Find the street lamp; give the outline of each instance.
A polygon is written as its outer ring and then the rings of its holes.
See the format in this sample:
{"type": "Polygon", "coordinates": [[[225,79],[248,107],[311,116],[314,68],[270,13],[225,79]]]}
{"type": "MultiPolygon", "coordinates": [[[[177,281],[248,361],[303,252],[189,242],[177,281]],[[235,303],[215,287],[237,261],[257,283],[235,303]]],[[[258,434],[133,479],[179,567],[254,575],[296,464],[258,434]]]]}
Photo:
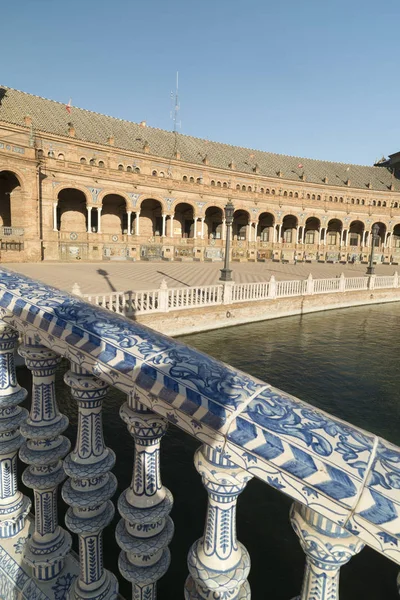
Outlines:
{"type": "Polygon", "coordinates": [[[225,255],[224,268],[220,270],[221,274],[220,281],[232,281],[232,277],[231,275],[232,271],[229,267],[230,240],[231,236],[231,231],[230,231],[233,220],[234,211],[235,209],[231,199],[227,199],[229,200],[224,208],[226,225],[225,255]]]}
{"type": "Polygon", "coordinates": [[[378,236],[379,232],[379,226],[376,222],[372,227],[371,251],[370,254],[369,266],[367,268],[367,275],[373,275],[375,271],[375,269],[373,265],[373,260],[375,244],[375,240],[378,236]]]}

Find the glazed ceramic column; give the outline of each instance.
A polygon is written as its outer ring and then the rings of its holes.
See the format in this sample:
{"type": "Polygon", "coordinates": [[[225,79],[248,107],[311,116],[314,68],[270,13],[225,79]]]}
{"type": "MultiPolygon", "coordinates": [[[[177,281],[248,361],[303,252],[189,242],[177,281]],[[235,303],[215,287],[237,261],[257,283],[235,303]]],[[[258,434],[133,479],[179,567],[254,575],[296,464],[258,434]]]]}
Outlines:
{"type": "Polygon", "coordinates": [[[339,574],[341,566],[345,565],[354,555],[361,551],[364,545],[359,539],[348,531],[312,510],[306,506],[295,503],[292,507],[290,517],[292,525],[300,540],[301,545],[306,555],[306,565],[301,595],[295,600],[339,600],[339,574]]]}
{"type": "Polygon", "coordinates": [[[189,574],[185,586],[185,600],[207,600],[211,598],[229,598],[229,600],[246,600],[251,598],[250,588],[247,579],[250,568],[250,557],[244,546],[237,541],[236,532],[236,506],[238,497],[252,475],[230,462],[220,451],[204,445],[195,452],[195,466],[201,476],[209,497],[204,536],[194,543],[189,552],[188,559],[189,574]]]}
{"type": "Polygon", "coordinates": [[[14,359],[14,353],[18,338],[18,333],[0,320],[0,538],[7,538],[15,535],[23,529],[26,517],[30,509],[31,501],[18,490],[17,481],[17,452],[24,441],[20,433],[20,427],[25,421],[28,414],[26,409],[19,407],[20,403],[25,400],[28,392],[17,384],[14,359]]]}
{"type": "Polygon", "coordinates": [[[173,502],[171,493],[161,483],[159,458],[160,454],[160,442],[167,429],[167,422],[161,417],[152,412],[130,395],[128,401],[121,407],[120,414],[135,442],[135,449],[133,475],[131,485],[119,498],[118,508],[122,517],[116,529],[116,539],[122,550],[119,560],[119,566],[122,576],[132,583],[132,600],[155,600],[157,593],[157,581],[167,572],[170,562],[170,554],[168,546],[172,538],[174,529],[172,520],[169,516],[173,502]]]}
{"type": "Polygon", "coordinates": [[[103,568],[103,554],[102,531],[111,521],[114,515],[114,507],[110,499],[116,491],[117,483],[115,476],[110,471],[115,463],[115,455],[104,443],[102,424],[102,403],[107,391],[107,385],[102,381],[72,362],[70,371],[66,373],[64,380],[71,388],[71,392],[78,405],[78,429],[75,449],[67,457],[64,462],[65,471],[70,478],[63,486],[62,495],[66,503],[70,505],[65,518],[66,524],[71,531],[79,536],[79,548],[80,574],[68,596],[69,600],[82,600],[93,599],[110,600],[116,598],[118,590],[118,584],[114,575],[103,568]]]}
{"type": "Polygon", "coordinates": [[[58,525],[57,506],[58,486],[65,478],[62,460],[70,449],[70,441],[62,435],[69,423],[68,418],[60,413],[57,406],[55,394],[55,375],[57,366],[60,360],[55,353],[43,346],[36,344],[32,338],[25,338],[25,344],[19,348],[19,354],[25,359],[26,365],[32,372],[32,399],[30,415],[26,423],[21,426],[21,433],[27,439],[20,449],[20,459],[30,465],[24,472],[22,478],[25,485],[34,490],[35,508],[35,531],[24,549],[24,561],[33,568],[33,575],[39,580],[46,581],[58,575],[63,568],[65,559],[70,550],[72,541],[70,535],[58,525]]]}

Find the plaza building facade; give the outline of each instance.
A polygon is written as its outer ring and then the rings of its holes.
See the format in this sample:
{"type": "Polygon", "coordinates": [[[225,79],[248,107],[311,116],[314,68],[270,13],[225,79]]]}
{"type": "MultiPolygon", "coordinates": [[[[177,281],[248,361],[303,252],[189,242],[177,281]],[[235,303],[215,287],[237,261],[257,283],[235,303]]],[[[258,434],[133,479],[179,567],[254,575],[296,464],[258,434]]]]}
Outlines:
{"type": "Polygon", "coordinates": [[[375,240],[375,261],[396,264],[400,263],[400,152],[372,166],[353,165],[286,156],[227,145],[148,127],[145,122],[136,124],[73,107],[69,111],[64,104],[0,86],[0,262],[103,260],[219,260],[223,258],[227,228],[224,216],[224,206],[230,198],[235,208],[232,230],[231,260],[248,261],[262,260],[340,262],[367,261],[371,250],[373,224],[378,224],[378,236],[375,240]]]}

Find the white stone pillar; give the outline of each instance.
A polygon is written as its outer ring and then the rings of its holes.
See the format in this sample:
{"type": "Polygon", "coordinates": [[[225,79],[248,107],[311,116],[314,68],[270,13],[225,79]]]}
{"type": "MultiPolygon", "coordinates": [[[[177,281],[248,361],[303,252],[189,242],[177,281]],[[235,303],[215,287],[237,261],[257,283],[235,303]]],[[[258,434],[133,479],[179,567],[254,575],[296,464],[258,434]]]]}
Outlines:
{"type": "Polygon", "coordinates": [[[302,244],[305,244],[306,228],[304,224],[302,234],[302,244]]]}
{"type": "Polygon", "coordinates": [[[58,203],[56,202],[57,203],[53,203],[53,229],[54,231],[58,231],[57,224],[57,207],[58,203]]]}
{"type": "Polygon", "coordinates": [[[203,216],[201,219],[201,239],[204,239],[204,225],[205,219],[203,216]]]}
{"type": "Polygon", "coordinates": [[[282,224],[279,224],[278,241],[278,243],[281,243],[282,239],[282,224]]]}
{"type": "Polygon", "coordinates": [[[135,234],[136,236],[140,235],[140,211],[138,211],[134,214],[136,215],[135,222],[135,234]]]}
{"type": "Polygon", "coordinates": [[[197,217],[194,217],[194,225],[193,223],[194,236],[193,234],[194,239],[197,239],[197,217]]]}
{"type": "Polygon", "coordinates": [[[174,222],[174,215],[170,215],[170,237],[173,238],[174,234],[173,224],[174,222]]]}
{"type": "Polygon", "coordinates": [[[132,211],[127,211],[127,231],[128,235],[131,235],[131,219],[132,211]]]}
{"type": "Polygon", "coordinates": [[[87,233],[91,233],[91,216],[92,208],[91,206],[87,206],[87,233]]]}
{"type": "Polygon", "coordinates": [[[166,219],[167,215],[166,214],[162,214],[162,237],[165,237],[166,235],[166,219]]]}
{"type": "Polygon", "coordinates": [[[384,242],[384,248],[387,248],[388,246],[388,242],[389,232],[386,232],[384,242]]]}
{"type": "Polygon", "coordinates": [[[102,207],[97,207],[98,215],[98,233],[101,233],[101,217],[102,207]]]}
{"type": "Polygon", "coordinates": [[[222,221],[222,226],[221,239],[224,240],[226,239],[226,220],[224,217],[222,221]]]}

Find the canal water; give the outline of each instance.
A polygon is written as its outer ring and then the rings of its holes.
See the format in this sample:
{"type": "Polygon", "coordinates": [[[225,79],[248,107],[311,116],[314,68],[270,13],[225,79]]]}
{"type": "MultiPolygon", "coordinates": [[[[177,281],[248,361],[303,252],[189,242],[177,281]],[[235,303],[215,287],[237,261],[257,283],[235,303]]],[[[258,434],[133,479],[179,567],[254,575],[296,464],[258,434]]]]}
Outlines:
{"type": "MultiPolygon", "coordinates": [[[[400,445],[400,377],[398,345],[400,338],[400,304],[387,304],[292,317],[212,331],[179,338],[184,342],[301,398],[309,403],[400,445]]],[[[290,600],[300,593],[304,562],[304,555],[289,522],[290,499],[258,480],[252,480],[240,497],[238,505],[238,537],[251,553],[252,566],[250,579],[253,600],[290,600]]],[[[193,464],[193,455],[198,443],[171,425],[162,443],[162,474],[164,483],[176,498],[172,515],[176,529],[175,536],[171,544],[172,562],[167,574],[159,583],[159,600],[180,600],[187,571],[186,558],[190,545],[202,535],[206,506],[206,494],[193,464]]],[[[396,579],[399,568],[392,562],[367,547],[341,571],[340,600],[397,600],[396,579]]],[[[118,478],[118,495],[130,484],[134,444],[118,416],[118,407],[124,400],[123,394],[111,389],[104,407],[104,426],[106,443],[117,452],[117,463],[114,471],[118,478]]],[[[68,365],[62,364],[59,369],[57,386],[60,409],[69,416],[71,425],[67,433],[74,440],[77,418],[76,408],[61,378],[68,365]]],[[[114,540],[114,524],[104,532],[106,567],[117,573],[117,559],[119,551],[114,540]]],[[[21,385],[30,386],[30,374],[24,369],[18,370],[21,385]]],[[[119,577],[123,597],[130,598],[130,586],[119,577]]],[[[65,506],[60,502],[60,517],[63,522],[65,506]]]]}

